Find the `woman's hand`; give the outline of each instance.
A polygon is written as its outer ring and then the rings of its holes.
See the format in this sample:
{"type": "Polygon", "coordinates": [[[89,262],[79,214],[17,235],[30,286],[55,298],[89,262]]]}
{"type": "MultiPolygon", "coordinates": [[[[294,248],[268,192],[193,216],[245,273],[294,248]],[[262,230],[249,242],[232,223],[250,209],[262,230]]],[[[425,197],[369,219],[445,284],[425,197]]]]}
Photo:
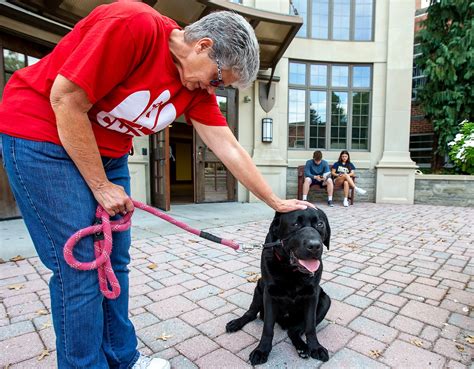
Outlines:
{"type": "Polygon", "coordinates": [[[96,188],[92,190],[94,196],[97,201],[111,217],[117,214],[124,214],[130,212],[134,210],[134,206],[132,201],[125,191],[123,187],[112,183],[107,181],[96,188]]]}
{"type": "Polygon", "coordinates": [[[275,202],[273,206],[271,207],[276,211],[282,213],[284,213],[296,210],[304,210],[309,207],[315,208],[316,207],[312,204],[306,201],[294,199],[282,200],[284,199],[279,199],[279,201],[275,202]]]}

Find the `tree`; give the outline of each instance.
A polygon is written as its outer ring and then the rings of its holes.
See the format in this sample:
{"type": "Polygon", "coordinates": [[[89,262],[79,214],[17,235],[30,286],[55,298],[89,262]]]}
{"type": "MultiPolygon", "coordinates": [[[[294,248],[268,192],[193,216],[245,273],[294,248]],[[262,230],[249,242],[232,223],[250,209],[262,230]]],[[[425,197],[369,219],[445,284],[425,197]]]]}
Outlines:
{"type": "Polygon", "coordinates": [[[443,163],[441,159],[447,151],[447,144],[455,137],[461,121],[466,120],[473,121],[474,115],[474,52],[473,48],[474,38],[474,0],[432,0],[428,12],[427,20],[423,21],[422,28],[417,36],[420,41],[420,46],[422,55],[416,59],[416,63],[421,69],[426,78],[426,83],[418,91],[417,100],[421,104],[427,119],[432,123],[435,136],[433,167],[435,171],[440,169],[443,163]]]}

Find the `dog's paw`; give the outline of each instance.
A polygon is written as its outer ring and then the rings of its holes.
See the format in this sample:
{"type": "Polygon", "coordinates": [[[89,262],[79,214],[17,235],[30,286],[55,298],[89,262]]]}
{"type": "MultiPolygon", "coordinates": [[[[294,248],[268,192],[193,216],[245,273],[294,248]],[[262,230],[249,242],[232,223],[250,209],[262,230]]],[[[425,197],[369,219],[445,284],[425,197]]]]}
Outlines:
{"type": "Polygon", "coordinates": [[[317,359],[321,361],[325,362],[329,360],[329,354],[327,349],[322,346],[319,346],[318,348],[312,349],[310,354],[312,358],[317,359]]]}
{"type": "Polygon", "coordinates": [[[242,324],[239,318],[231,321],[226,324],[226,332],[231,333],[231,332],[235,332],[241,329],[242,328],[242,324]]]}
{"type": "Polygon", "coordinates": [[[306,347],[307,348],[303,348],[297,349],[297,352],[300,357],[306,359],[308,359],[310,355],[308,348],[306,347]]]}
{"type": "Polygon", "coordinates": [[[253,365],[257,365],[265,363],[268,360],[269,352],[265,352],[261,350],[258,348],[256,348],[250,353],[249,358],[251,364],[253,365]]]}

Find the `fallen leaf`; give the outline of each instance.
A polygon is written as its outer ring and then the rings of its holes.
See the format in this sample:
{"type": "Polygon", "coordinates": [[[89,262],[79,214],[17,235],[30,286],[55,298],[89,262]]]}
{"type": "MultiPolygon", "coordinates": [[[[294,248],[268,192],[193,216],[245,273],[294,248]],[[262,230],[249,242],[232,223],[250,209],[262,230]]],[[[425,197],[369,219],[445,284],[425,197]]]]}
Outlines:
{"type": "Polygon", "coordinates": [[[16,284],[8,286],[8,289],[11,290],[19,290],[23,288],[24,288],[24,284],[16,284]]]}
{"type": "Polygon", "coordinates": [[[469,336],[465,337],[465,341],[471,344],[474,344],[474,336],[472,335],[467,335],[469,336]]]}
{"type": "Polygon", "coordinates": [[[47,310],[45,309],[39,309],[41,310],[37,310],[36,313],[39,315],[47,315],[49,314],[47,310]]]}
{"type": "Polygon", "coordinates": [[[260,275],[258,274],[255,275],[248,278],[247,279],[248,282],[254,283],[258,281],[260,277],[260,275]]]}
{"type": "Polygon", "coordinates": [[[38,356],[37,361],[40,361],[44,359],[45,357],[50,355],[49,350],[43,350],[39,357],[38,356]]]}
{"type": "Polygon", "coordinates": [[[16,256],[9,259],[10,261],[15,262],[20,261],[26,259],[23,256],[19,255],[16,256]]]}
{"type": "Polygon", "coordinates": [[[195,243],[199,243],[197,242],[199,241],[195,240],[188,239],[188,242],[195,243]]]}
{"type": "Polygon", "coordinates": [[[226,290],[222,289],[220,290],[219,290],[218,294],[220,295],[224,293],[225,291],[226,290]]]}
{"type": "Polygon", "coordinates": [[[52,326],[51,322],[46,322],[48,323],[45,323],[42,325],[41,330],[46,329],[52,327],[52,326]]]}
{"type": "Polygon", "coordinates": [[[157,264],[153,263],[150,264],[146,267],[152,270],[156,269],[158,267],[157,264]]]}
{"type": "Polygon", "coordinates": [[[370,349],[369,354],[372,358],[379,358],[381,356],[381,352],[378,350],[371,350],[370,349]]]}
{"type": "Polygon", "coordinates": [[[455,346],[459,352],[464,352],[465,350],[464,346],[459,344],[456,344],[455,346]]]}
{"type": "Polygon", "coordinates": [[[468,313],[470,309],[468,307],[464,307],[462,308],[463,312],[464,312],[468,313]]]}
{"type": "Polygon", "coordinates": [[[422,347],[423,343],[421,340],[415,339],[411,339],[410,342],[411,343],[416,346],[418,347],[422,347]]]}
{"type": "Polygon", "coordinates": [[[174,336],[172,335],[168,335],[164,332],[161,334],[162,335],[156,338],[164,341],[166,341],[170,338],[174,336]]]}

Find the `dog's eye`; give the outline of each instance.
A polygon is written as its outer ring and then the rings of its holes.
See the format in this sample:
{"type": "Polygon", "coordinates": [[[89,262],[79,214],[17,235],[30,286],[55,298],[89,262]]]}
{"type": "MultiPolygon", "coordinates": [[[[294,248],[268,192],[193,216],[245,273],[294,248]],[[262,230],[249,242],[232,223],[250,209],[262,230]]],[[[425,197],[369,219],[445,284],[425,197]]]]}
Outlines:
{"type": "Polygon", "coordinates": [[[318,222],[317,225],[317,227],[323,227],[324,226],[323,222],[318,222]]]}

